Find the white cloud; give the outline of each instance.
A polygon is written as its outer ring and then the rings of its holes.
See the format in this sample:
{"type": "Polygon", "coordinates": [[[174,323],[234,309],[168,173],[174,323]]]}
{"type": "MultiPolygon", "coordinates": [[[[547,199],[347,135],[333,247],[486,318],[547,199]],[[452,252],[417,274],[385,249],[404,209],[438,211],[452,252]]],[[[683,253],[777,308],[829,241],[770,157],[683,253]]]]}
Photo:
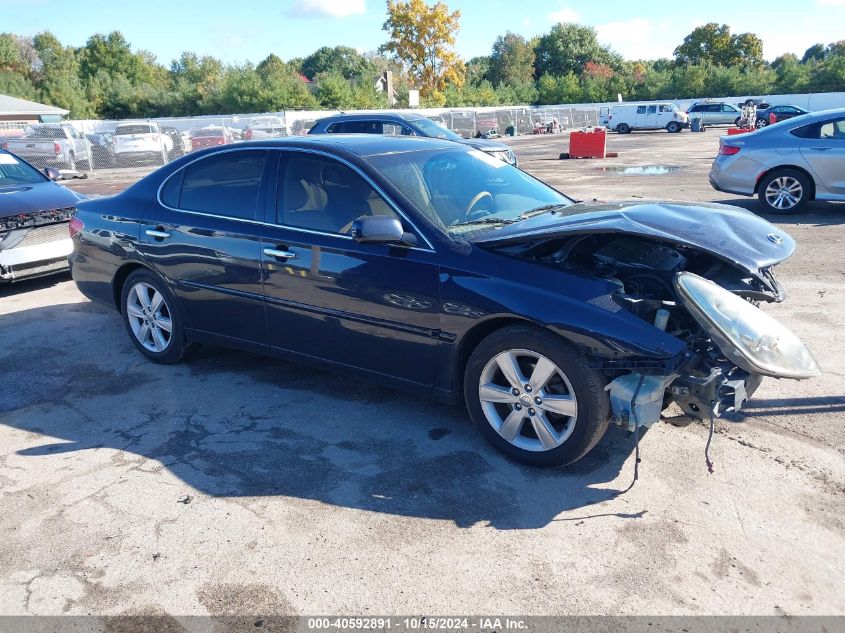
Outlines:
{"type": "Polygon", "coordinates": [[[562,8],[548,15],[549,20],[553,23],[578,22],[580,18],[580,14],[577,12],[567,7],[562,7],[562,8]]]}
{"type": "Polygon", "coordinates": [[[365,0],[297,0],[289,12],[290,15],[301,17],[345,17],[357,14],[362,14],[366,12],[365,0]]]}
{"type": "Polygon", "coordinates": [[[674,49],[680,42],[676,33],[672,32],[671,23],[665,19],[655,23],[645,18],[634,18],[629,20],[612,22],[596,25],[597,37],[601,43],[607,45],[628,59],[656,59],[662,57],[671,57],[674,49]]]}

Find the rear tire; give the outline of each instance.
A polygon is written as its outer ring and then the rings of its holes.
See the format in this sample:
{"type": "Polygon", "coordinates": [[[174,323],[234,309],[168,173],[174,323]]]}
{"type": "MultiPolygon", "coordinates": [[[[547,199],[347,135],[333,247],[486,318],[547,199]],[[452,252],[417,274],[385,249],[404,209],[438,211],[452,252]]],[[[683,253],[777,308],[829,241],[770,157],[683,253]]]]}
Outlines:
{"type": "Polygon", "coordinates": [[[627,134],[631,132],[631,129],[629,125],[625,123],[621,123],[615,127],[616,131],[621,134],[627,134]]]}
{"type": "Polygon", "coordinates": [[[670,121],[666,127],[667,131],[670,133],[677,133],[681,131],[681,124],[676,121],[670,121]]]}
{"type": "Polygon", "coordinates": [[[763,210],[768,213],[782,215],[795,213],[801,210],[811,196],[811,184],[808,178],[801,172],[790,169],[779,169],[761,179],[758,189],[758,199],[763,210]]]}
{"type": "Polygon", "coordinates": [[[585,357],[567,342],[550,332],[530,326],[510,326],[495,332],[483,340],[471,354],[464,373],[464,396],[468,411],[478,429],[490,444],[513,459],[534,466],[562,466],[580,459],[599,442],[609,425],[609,403],[603,374],[590,367],[585,357]],[[506,374],[502,367],[513,367],[517,369],[506,374]]]}
{"type": "Polygon", "coordinates": [[[179,363],[191,346],[185,340],[182,318],[175,298],[165,282],[147,269],[139,269],[129,274],[123,285],[121,292],[121,312],[126,329],[134,345],[145,357],[154,362],[164,364],[179,363]]]}

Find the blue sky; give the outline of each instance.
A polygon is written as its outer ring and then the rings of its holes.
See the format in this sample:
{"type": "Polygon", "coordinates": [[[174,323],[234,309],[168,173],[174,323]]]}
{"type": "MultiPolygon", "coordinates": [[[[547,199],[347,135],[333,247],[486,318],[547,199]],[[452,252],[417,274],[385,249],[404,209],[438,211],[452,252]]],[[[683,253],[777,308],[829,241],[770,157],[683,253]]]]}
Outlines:
{"type": "MultiPolygon", "coordinates": [[[[272,52],[285,59],[306,55],[322,45],[348,45],[363,51],[374,50],[386,39],[381,27],[385,18],[385,0],[277,0],[271,3],[254,0],[208,0],[204,2],[149,0],[132,4],[103,0],[0,0],[0,30],[26,35],[49,29],[67,44],[81,46],[92,33],[121,30],[136,49],[151,50],[164,65],[184,50],[213,55],[227,62],[259,61],[272,52]]],[[[767,60],[786,52],[800,54],[814,42],[828,43],[845,37],[845,0],[758,0],[749,4],[738,0],[653,0],[649,1],[595,0],[588,2],[549,0],[446,0],[450,8],[462,11],[461,29],[457,39],[457,51],[465,58],[488,53],[496,36],[510,30],[528,37],[546,32],[556,21],[575,21],[596,27],[601,41],[629,58],[671,57],[672,51],[695,26],[711,21],[729,24],[734,32],[753,31],[763,39],[767,60]],[[743,6],[750,8],[747,18],[739,19],[743,6]]]]}

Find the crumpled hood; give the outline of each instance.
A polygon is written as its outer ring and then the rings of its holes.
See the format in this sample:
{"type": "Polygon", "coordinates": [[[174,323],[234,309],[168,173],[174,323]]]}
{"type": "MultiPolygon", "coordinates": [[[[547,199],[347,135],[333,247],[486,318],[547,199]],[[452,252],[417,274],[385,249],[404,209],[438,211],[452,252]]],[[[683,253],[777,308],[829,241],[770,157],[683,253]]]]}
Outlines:
{"type": "Polygon", "coordinates": [[[567,234],[616,233],[646,236],[702,250],[734,264],[757,276],[761,270],[787,259],[795,251],[795,242],[787,233],[749,211],[733,206],[708,203],[691,203],[625,201],[616,203],[596,202],[581,202],[552,213],[546,213],[500,229],[482,233],[472,240],[476,243],[488,245],[522,242],[535,239],[539,241],[567,234]]]}
{"type": "Polygon", "coordinates": [[[66,188],[49,181],[26,185],[8,186],[0,187],[0,217],[5,217],[55,209],[72,207],[85,197],[66,188]]]}
{"type": "Polygon", "coordinates": [[[488,153],[493,152],[508,152],[511,148],[507,144],[489,139],[474,138],[472,139],[464,139],[460,142],[463,144],[488,153]]]}

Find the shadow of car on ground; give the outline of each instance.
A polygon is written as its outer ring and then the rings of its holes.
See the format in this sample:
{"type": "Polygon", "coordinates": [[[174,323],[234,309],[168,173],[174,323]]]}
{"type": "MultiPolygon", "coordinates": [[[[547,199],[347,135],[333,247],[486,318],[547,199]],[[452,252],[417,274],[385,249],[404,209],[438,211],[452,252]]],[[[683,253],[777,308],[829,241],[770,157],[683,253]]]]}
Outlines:
{"type": "MultiPolygon", "coordinates": [[[[589,506],[616,497],[628,483],[613,485],[634,448],[633,434],[612,426],[602,441],[583,459],[564,469],[536,469],[513,463],[488,446],[473,427],[464,408],[413,397],[364,381],[241,352],[204,347],[182,365],[160,366],[143,360],[132,346],[116,313],[103,307],[84,302],[30,309],[0,316],[0,362],[9,369],[0,398],[0,423],[42,436],[16,455],[41,459],[40,468],[61,468],[59,462],[43,462],[45,456],[106,449],[130,452],[160,463],[175,476],[205,495],[243,497],[282,495],[375,512],[450,521],[465,528],[481,522],[500,529],[543,528],[563,511],[589,506]],[[48,341],[37,337],[44,324],[55,324],[48,341]]],[[[127,476],[117,468],[108,478],[127,476]]]]}

